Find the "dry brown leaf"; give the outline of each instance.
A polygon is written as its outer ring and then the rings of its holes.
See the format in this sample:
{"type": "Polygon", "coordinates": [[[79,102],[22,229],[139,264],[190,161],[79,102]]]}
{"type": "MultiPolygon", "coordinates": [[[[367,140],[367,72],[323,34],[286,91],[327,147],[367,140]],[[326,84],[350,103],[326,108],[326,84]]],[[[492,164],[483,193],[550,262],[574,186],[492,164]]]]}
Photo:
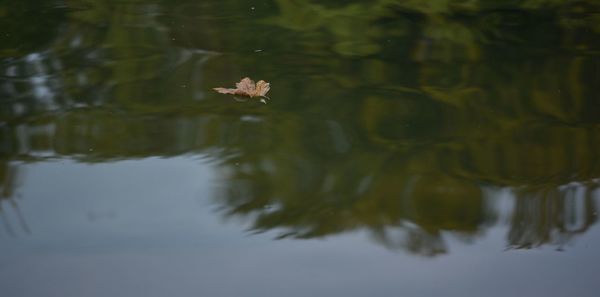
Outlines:
{"type": "Polygon", "coordinates": [[[261,80],[256,83],[248,77],[244,77],[240,82],[236,83],[236,88],[223,88],[221,87],[212,89],[223,94],[227,94],[244,96],[255,97],[266,97],[266,93],[270,90],[270,83],[261,80]]]}

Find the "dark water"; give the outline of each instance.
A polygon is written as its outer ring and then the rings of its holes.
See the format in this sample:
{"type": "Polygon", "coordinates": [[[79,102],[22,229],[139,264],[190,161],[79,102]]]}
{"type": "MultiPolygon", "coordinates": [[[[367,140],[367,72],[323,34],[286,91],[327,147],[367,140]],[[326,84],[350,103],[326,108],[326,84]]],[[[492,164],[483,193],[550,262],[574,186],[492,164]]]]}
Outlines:
{"type": "Polygon", "coordinates": [[[597,296],[600,289],[600,231],[597,224],[600,195],[600,4],[596,1],[462,1],[444,0],[312,1],[286,0],[252,1],[145,0],[0,1],[0,296],[565,296],[597,296]],[[211,87],[231,86],[244,75],[272,83],[267,105],[253,99],[244,102],[211,91],[211,87]]]}

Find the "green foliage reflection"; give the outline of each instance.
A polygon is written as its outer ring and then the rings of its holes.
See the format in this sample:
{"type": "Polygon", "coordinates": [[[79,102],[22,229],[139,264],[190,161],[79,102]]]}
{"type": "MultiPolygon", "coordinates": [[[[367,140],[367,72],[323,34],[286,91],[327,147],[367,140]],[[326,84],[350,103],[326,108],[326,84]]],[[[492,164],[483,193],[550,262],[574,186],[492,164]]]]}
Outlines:
{"type": "MultiPolygon", "coordinates": [[[[370,1],[310,1],[276,0],[251,8],[242,1],[139,1],[73,1],[74,10],[54,10],[46,37],[19,36],[33,45],[20,49],[10,44],[2,49],[0,89],[0,151],[2,155],[2,190],[18,186],[9,178],[13,162],[34,162],[52,158],[70,158],[89,163],[126,159],[189,154],[208,156],[218,169],[221,177],[215,200],[224,216],[247,217],[256,232],[276,230],[281,238],[318,238],[365,229],[379,244],[424,255],[446,253],[445,233],[467,242],[477,239],[493,224],[510,224],[507,246],[525,248],[547,244],[562,245],[594,224],[600,161],[596,153],[600,147],[600,106],[597,101],[599,35],[597,4],[593,1],[370,1]],[[209,88],[235,82],[244,76],[261,77],[273,83],[269,105],[234,102],[211,92],[209,88]],[[508,220],[493,202],[506,191],[515,203],[508,220]]],[[[40,26],[47,23],[8,18],[9,28],[29,25],[40,26]]],[[[14,203],[10,195],[5,196],[1,205],[14,203]]],[[[1,5],[0,14],[10,9],[1,5]]]]}

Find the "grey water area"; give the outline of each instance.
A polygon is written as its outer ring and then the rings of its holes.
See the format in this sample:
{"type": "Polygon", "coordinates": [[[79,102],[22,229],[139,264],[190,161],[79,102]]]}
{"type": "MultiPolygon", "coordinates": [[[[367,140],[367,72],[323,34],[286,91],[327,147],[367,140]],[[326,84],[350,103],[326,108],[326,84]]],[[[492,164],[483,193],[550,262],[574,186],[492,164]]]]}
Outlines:
{"type": "MultiPolygon", "coordinates": [[[[21,224],[14,209],[4,204],[4,218],[12,223],[12,236],[3,233],[0,276],[5,296],[162,296],[173,292],[185,296],[254,296],[275,295],[298,296],[325,294],[352,296],[403,294],[414,296],[436,295],[463,296],[466,287],[474,295],[503,296],[516,291],[529,295],[563,296],[568,295],[593,296],[589,289],[599,270],[594,260],[600,243],[598,228],[591,228],[585,236],[560,248],[540,248],[532,250],[508,250],[504,248],[509,227],[505,222],[490,226],[477,242],[470,244],[446,234],[440,234],[447,250],[446,254],[433,257],[418,256],[378,245],[367,232],[360,230],[316,240],[274,240],[274,231],[255,235],[245,231],[243,221],[222,219],[211,198],[211,186],[216,178],[212,166],[189,157],[177,157],[167,159],[151,158],[90,166],[69,161],[55,161],[23,166],[27,187],[19,191],[18,210],[25,221],[21,224]],[[71,187],[56,187],[67,182],[71,187]]],[[[498,212],[510,217],[510,206],[516,198],[506,191],[495,190],[487,198],[496,203],[498,212]]]]}

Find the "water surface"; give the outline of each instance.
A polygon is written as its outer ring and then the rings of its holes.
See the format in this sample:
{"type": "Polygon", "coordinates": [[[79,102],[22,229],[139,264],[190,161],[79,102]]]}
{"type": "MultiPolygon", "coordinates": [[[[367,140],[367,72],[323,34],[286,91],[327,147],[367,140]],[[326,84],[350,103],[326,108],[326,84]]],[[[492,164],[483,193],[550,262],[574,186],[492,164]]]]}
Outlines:
{"type": "Polygon", "coordinates": [[[600,231],[596,225],[600,196],[600,97],[600,6],[594,1],[532,1],[504,3],[497,1],[357,1],[149,1],[36,1],[0,3],[0,291],[3,296],[463,296],[594,296],[598,290],[600,231]],[[253,100],[242,101],[210,90],[214,87],[229,87],[246,76],[271,82],[268,104],[253,100]]]}

